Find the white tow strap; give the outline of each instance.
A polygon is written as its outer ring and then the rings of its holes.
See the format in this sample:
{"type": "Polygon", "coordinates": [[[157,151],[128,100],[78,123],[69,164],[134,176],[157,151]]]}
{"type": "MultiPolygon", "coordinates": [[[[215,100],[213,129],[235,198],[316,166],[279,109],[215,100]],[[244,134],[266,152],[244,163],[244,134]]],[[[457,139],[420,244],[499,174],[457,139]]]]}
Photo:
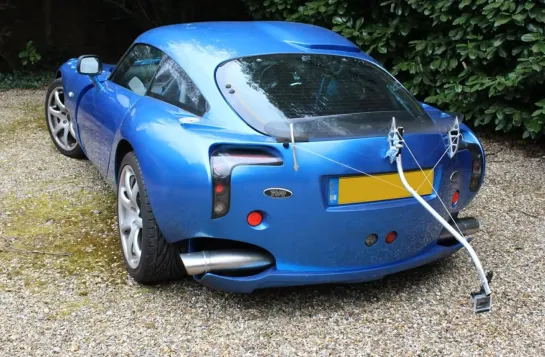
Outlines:
{"type": "Polygon", "coordinates": [[[491,293],[488,282],[480,261],[477,255],[471,246],[463,236],[444,219],[412,188],[406,180],[403,170],[401,159],[401,155],[396,156],[396,164],[398,173],[401,181],[406,190],[446,229],[450,232],[453,236],[468,252],[475,266],[483,288],[487,296],[491,293]]]}

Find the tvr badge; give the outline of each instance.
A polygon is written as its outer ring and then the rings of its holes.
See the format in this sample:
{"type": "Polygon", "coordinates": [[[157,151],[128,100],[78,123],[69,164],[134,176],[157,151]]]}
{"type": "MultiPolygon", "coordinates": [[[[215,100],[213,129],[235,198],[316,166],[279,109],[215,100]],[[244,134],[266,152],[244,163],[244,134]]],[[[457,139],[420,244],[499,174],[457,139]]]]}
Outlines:
{"type": "Polygon", "coordinates": [[[272,198],[288,198],[292,196],[292,192],[286,189],[280,188],[269,188],[264,190],[264,194],[272,198]]]}

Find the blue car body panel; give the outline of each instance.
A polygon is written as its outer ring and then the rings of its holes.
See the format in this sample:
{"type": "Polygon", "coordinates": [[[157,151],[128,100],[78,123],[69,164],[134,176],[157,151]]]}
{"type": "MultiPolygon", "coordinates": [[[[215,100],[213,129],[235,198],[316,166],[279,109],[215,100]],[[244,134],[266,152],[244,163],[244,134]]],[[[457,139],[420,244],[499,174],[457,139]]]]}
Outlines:
{"type": "MultiPolygon", "coordinates": [[[[441,246],[436,242],[443,227],[412,198],[336,206],[328,202],[329,178],[356,174],[353,170],[334,162],[339,162],[370,174],[395,172],[395,166],[384,159],[387,148],[385,136],[299,143],[300,147],[334,160],[329,161],[305,151],[297,151],[299,170],[294,172],[292,152],[274,139],[259,133],[246,124],[223,98],[215,79],[215,71],[224,61],[244,56],[273,53],[316,53],[349,56],[376,63],[349,41],[334,32],[315,26],[282,22],[223,23],[219,22],[167,26],[146,32],[136,39],[135,43],[149,44],[165,52],[183,68],[199,88],[210,105],[210,109],[201,117],[151,97],[138,95],[108,80],[113,66],[107,65],[97,79],[103,86],[96,87],[89,77],[76,74],[76,60],[67,61],[59,70],[63,82],[67,109],[75,119],[78,139],[85,153],[109,183],[116,185],[116,155],[121,143],[130,143],[138,158],[155,218],[164,236],[169,242],[210,237],[250,243],[271,252],[275,260],[275,266],[257,275],[246,277],[230,277],[208,274],[195,278],[204,284],[230,291],[251,291],[257,288],[332,282],[352,282],[372,280],[394,272],[418,266],[454,253],[461,245],[441,246]],[[258,147],[282,157],[282,166],[238,166],[233,171],[231,181],[231,205],[226,217],[211,219],[212,199],[210,157],[212,150],[223,147],[249,148],[258,147]],[[364,246],[365,237],[373,232],[382,238],[390,231],[399,232],[395,244],[387,244],[382,240],[371,247],[364,246]],[[269,187],[282,187],[294,192],[289,199],[273,200],[262,193],[269,187]],[[264,222],[255,228],[246,223],[247,213],[259,209],[266,213],[264,222]],[[194,118],[195,122],[179,123],[182,118],[194,118]]],[[[452,160],[445,154],[435,169],[434,186],[443,201],[449,203],[454,191],[460,191],[457,207],[443,207],[435,193],[424,198],[448,220],[447,208],[452,214],[466,207],[477,194],[468,190],[472,160],[469,151],[463,149],[452,160]],[[461,175],[455,183],[448,179],[455,170],[461,175]]],[[[432,168],[445,152],[443,137],[438,134],[410,134],[404,138],[423,168],[432,168]]],[[[464,142],[476,144],[483,155],[482,148],[474,134],[462,123],[461,128],[464,142]]],[[[418,170],[416,162],[408,155],[403,155],[404,170],[418,170]]],[[[432,119],[445,115],[437,109],[421,103],[432,119]]]]}

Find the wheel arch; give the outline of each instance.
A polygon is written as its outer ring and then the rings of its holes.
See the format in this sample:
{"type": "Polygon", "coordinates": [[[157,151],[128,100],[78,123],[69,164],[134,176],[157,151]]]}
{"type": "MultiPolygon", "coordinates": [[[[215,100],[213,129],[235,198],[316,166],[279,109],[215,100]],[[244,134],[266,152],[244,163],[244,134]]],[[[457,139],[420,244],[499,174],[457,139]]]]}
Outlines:
{"type": "Polygon", "coordinates": [[[172,243],[195,236],[194,223],[188,226],[185,222],[194,222],[209,219],[212,199],[210,186],[209,153],[210,142],[197,133],[190,133],[182,128],[178,122],[173,120],[157,120],[153,114],[149,113],[139,119],[125,120],[119,133],[119,142],[116,146],[116,152],[112,153],[111,162],[112,167],[110,171],[116,187],[120,168],[119,166],[126,152],[133,151],[139,163],[150,205],[154,213],[157,224],[167,241],[172,243]]]}
{"type": "Polygon", "coordinates": [[[113,178],[116,185],[118,180],[120,166],[122,161],[126,154],[135,150],[128,140],[124,139],[121,139],[117,145],[115,153],[114,162],[114,176],[113,178]]]}

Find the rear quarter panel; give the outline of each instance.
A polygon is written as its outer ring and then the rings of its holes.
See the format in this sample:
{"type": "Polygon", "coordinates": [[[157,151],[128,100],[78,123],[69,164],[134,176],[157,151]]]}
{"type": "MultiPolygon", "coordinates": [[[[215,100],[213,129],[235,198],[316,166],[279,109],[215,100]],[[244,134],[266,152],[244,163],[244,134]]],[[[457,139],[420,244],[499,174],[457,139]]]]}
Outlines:
{"type": "MultiPolygon", "coordinates": [[[[118,169],[115,164],[119,143],[124,140],[130,143],[139,161],[148,196],[157,222],[167,240],[175,241],[195,236],[194,228],[196,224],[200,225],[210,219],[212,198],[211,193],[211,175],[209,161],[209,148],[218,142],[218,137],[213,133],[224,133],[228,130],[212,126],[212,121],[205,113],[205,118],[197,118],[179,108],[149,97],[142,97],[129,112],[114,140],[108,173],[108,180],[113,183],[117,182],[118,169]],[[178,119],[192,117],[201,123],[181,125],[178,119]]],[[[231,133],[229,142],[246,142],[254,140],[263,140],[262,136],[255,134],[249,136],[231,133]]]]}

